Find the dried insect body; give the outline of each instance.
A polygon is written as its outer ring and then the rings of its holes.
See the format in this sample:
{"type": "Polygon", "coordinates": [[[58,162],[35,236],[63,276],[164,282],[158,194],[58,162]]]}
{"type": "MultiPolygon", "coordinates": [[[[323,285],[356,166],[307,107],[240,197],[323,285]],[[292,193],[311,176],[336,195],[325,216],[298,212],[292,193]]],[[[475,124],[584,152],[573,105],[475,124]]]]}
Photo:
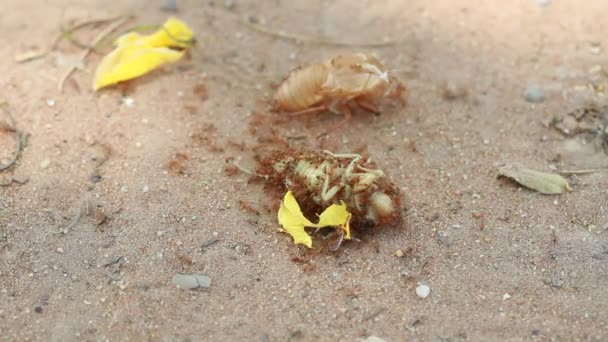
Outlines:
{"type": "Polygon", "coordinates": [[[334,128],[338,127],[347,121],[351,115],[351,106],[356,105],[373,112],[379,112],[377,105],[382,98],[400,98],[406,88],[400,82],[390,75],[386,69],[377,58],[368,54],[358,53],[350,55],[338,56],[323,63],[313,65],[292,72],[280,86],[275,96],[275,110],[297,114],[319,112],[329,110],[346,116],[334,128]]]}
{"type": "Polygon", "coordinates": [[[336,154],[326,151],[322,153],[290,153],[286,152],[278,153],[262,161],[257,173],[267,175],[271,185],[275,185],[282,190],[286,188],[292,192],[300,204],[304,213],[311,217],[331,205],[343,201],[353,216],[351,223],[355,228],[366,228],[394,223],[400,218],[400,208],[401,202],[399,192],[395,186],[387,180],[383,171],[376,168],[368,159],[357,154],[336,154]]]}

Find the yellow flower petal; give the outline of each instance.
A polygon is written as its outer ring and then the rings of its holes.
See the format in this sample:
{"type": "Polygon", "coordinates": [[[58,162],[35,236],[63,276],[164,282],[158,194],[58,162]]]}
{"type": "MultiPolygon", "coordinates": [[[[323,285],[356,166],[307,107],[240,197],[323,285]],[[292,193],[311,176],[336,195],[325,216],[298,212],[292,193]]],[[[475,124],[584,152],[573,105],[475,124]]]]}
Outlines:
{"type": "Polygon", "coordinates": [[[165,22],[161,28],[153,34],[149,36],[142,37],[144,45],[155,47],[178,47],[185,48],[191,45],[193,40],[193,33],[186,24],[178,19],[171,17],[165,22]]]}
{"type": "Polygon", "coordinates": [[[96,90],[123,81],[135,78],[145,74],[155,69],[164,64],[175,62],[183,56],[184,52],[168,49],[170,48],[153,48],[136,46],[129,46],[119,47],[103,58],[96,71],[93,89],[96,90]]]}
{"type": "Polygon", "coordinates": [[[133,32],[123,35],[115,41],[116,49],[104,57],[97,68],[93,85],[94,90],[123,81],[141,76],[165,64],[173,62],[183,57],[184,52],[174,50],[169,48],[186,48],[193,43],[193,33],[185,23],[175,18],[169,18],[161,28],[151,35],[146,36],[133,32]]]}
{"type": "Polygon", "coordinates": [[[305,231],[305,227],[314,227],[319,228],[329,226],[333,226],[345,231],[345,238],[350,239],[351,237],[349,224],[352,214],[348,211],[346,206],[343,202],[340,204],[334,204],[324,210],[319,217],[319,222],[316,224],[309,221],[303,214],[293,194],[289,191],[285,195],[278,212],[278,220],[285,231],[292,236],[295,244],[303,244],[310,248],[312,247],[312,237],[305,231]]]}
{"type": "Polygon", "coordinates": [[[298,204],[295,198],[291,192],[287,192],[285,195],[278,213],[278,220],[286,232],[292,236],[295,244],[303,244],[310,248],[312,247],[312,239],[305,230],[305,226],[311,227],[315,225],[304,217],[298,204]]]}
{"type": "Polygon", "coordinates": [[[334,204],[327,208],[323,212],[319,217],[319,222],[316,227],[334,226],[344,230],[346,240],[351,238],[350,232],[350,228],[349,224],[352,214],[347,211],[346,205],[342,202],[341,204],[334,204]]]}

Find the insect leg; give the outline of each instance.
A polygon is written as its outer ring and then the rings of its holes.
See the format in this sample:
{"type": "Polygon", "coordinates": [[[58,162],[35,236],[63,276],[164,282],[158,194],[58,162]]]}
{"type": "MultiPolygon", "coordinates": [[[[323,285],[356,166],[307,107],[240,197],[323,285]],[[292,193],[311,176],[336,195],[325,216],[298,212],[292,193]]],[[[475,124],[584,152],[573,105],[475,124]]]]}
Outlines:
{"type": "Polygon", "coordinates": [[[343,229],[338,229],[337,233],[338,235],[338,239],[328,247],[331,252],[333,252],[337,251],[342,244],[343,243],[345,234],[343,229]]]}
{"type": "Polygon", "coordinates": [[[335,124],[327,130],[325,134],[329,134],[331,132],[336,130],[346,123],[350,120],[352,116],[352,112],[350,108],[345,104],[341,104],[339,107],[339,112],[345,116],[342,120],[335,124]]]}
{"type": "Polygon", "coordinates": [[[340,191],[343,186],[342,184],[333,186],[331,189],[327,189],[329,188],[329,178],[330,178],[328,174],[326,174],[325,177],[321,195],[323,202],[327,202],[336,196],[336,194],[340,191]]]}
{"type": "Polygon", "coordinates": [[[376,114],[379,114],[380,112],[378,108],[375,104],[370,101],[365,99],[360,98],[356,100],[357,105],[358,105],[362,108],[376,114]]]}
{"type": "Polygon", "coordinates": [[[322,106],[309,107],[311,108],[304,109],[299,111],[293,112],[288,113],[288,115],[295,116],[307,114],[311,114],[319,112],[327,111],[328,109],[329,108],[325,105],[320,105],[322,106]]]}

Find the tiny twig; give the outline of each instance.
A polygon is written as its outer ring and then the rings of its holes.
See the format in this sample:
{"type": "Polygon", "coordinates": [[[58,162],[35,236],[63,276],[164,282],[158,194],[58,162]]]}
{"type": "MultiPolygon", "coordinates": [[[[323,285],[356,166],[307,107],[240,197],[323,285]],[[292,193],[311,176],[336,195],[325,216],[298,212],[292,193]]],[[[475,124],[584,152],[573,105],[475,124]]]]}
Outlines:
{"type": "Polygon", "coordinates": [[[327,37],[317,36],[308,36],[290,33],[281,30],[277,31],[260,24],[253,22],[249,19],[244,18],[240,20],[242,24],[259,32],[275,37],[300,43],[310,44],[327,45],[350,47],[367,47],[374,48],[385,47],[397,44],[401,40],[392,40],[380,42],[363,42],[359,43],[353,42],[347,42],[337,41],[327,37]]]}
{"type": "Polygon", "coordinates": [[[9,162],[3,165],[0,165],[0,172],[7,169],[14,165],[19,158],[24,147],[25,143],[25,138],[21,131],[16,128],[15,120],[10,112],[6,107],[6,102],[2,102],[4,103],[0,103],[0,107],[1,107],[8,117],[8,127],[10,131],[14,134],[15,144],[15,149],[12,157],[9,162]]]}
{"type": "Polygon", "coordinates": [[[82,216],[83,208],[79,208],[77,212],[77,213],[72,220],[60,233],[62,233],[67,234],[80,220],[82,216]]]}
{"type": "MultiPolygon", "coordinates": [[[[106,38],[110,34],[121,26],[132,17],[130,16],[121,16],[115,18],[116,21],[108,26],[105,30],[101,31],[93,41],[86,49],[82,51],[80,57],[79,55],[79,59],[83,65],[84,61],[89,54],[93,51],[92,47],[97,46],[99,42],[106,38]]],[[[60,91],[62,92],[64,87],[65,82],[77,68],[76,66],[71,66],[68,70],[63,76],[60,80],[58,86],[60,91]]]]}
{"type": "Polygon", "coordinates": [[[213,245],[218,242],[219,242],[219,239],[215,238],[213,238],[211,239],[206,241],[201,244],[201,250],[204,251],[205,251],[205,249],[213,245]]]}
{"type": "MultiPolygon", "coordinates": [[[[67,39],[66,34],[71,35],[76,31],[80,29],[88,26],[100,24],[110,22],[112,22],[124,17],[124,15],[115,16],[100,18],[91,19],[80,22],[73,25],[67,29],[60,28],[60,32],[50,46],[49,51],[54,50],[59,42],[63,39],[67,39]]],[[[88,48],[84,43],[83,45],[88,48]]]]}
{"type": "Polygon", "coordinates": [[[571,170],[563,170],[558,172],[561,174],[575,174],[573,175],[580,174],[588,174],[602,172],[607,172],[608,170],[608,168],[600,168],[596,169],[591,169],[571,170]]]}

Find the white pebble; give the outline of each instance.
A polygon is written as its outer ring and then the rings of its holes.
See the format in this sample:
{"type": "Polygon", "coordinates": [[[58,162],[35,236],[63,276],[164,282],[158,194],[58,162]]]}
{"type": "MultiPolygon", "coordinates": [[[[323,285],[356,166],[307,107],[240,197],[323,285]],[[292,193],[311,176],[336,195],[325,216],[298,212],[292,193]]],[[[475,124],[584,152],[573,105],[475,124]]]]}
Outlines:
{"type": "Polygon", "coordinates": [[[47,99],[47,101],[46,101],[48,106],[51,107],[53,107],[56,103],[57,102],[53,99],[47,99]]]}
{"type": "Polygon", "coordinates": [[[51,163],[50,159],[47,158],[45,159],[40,163],[40,167],[41,169],[45,169],[49,167],[51,163]]]}
{"type": "Polygon", "coordinates": [[[61,254],[65,253],[64,252],[64,249],[60,247],[58,249],[57,247],[57,252],[61,254]]]}
{"type": "Polygon", "coordinates": [[[132,107],[134,104],[134,99],[130,97],[126,97],[122,99],[123,104],[124,104],[128,107],[132,107]]]}
{"type": "Polygon", "coordinates": [[[149,192],[150,189],[148,185],[144,185],[143,188],[143,192],[145,193],[149,192]]]}
{"type": "Polygon", "coordinates": [[[512,297],[507,293],[506,292],[503,296],[503,300],[507,300],[512,297]]]}
{"type": "Polygon", "coordinates": [[[373,336],[369,336],[366,340],[365,338],[364,342],[386,342],[386,340],[380,337],[371,335],[373,336]]]}
{"type": "Polygon", "coordinates": [[[430,287],[426,285],[422,284],[415,289],[416,293],[419,297],[424,299],[425,298],[429,296],[430,292],[430,287]]]}

